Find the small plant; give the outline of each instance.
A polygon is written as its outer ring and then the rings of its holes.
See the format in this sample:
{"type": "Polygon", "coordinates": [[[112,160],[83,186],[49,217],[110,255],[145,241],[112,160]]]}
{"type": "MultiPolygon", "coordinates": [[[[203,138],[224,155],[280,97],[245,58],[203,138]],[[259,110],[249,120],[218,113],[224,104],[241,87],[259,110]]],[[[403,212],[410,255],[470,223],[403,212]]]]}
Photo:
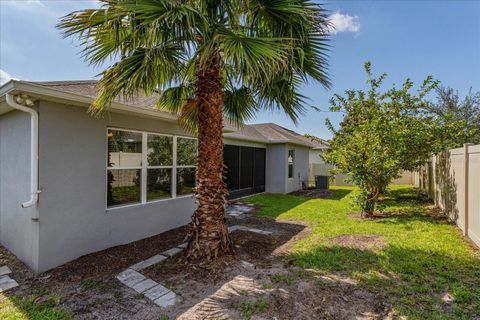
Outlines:
{"type": "Polygon", "coordinates": [[[116,290],[113,294],[113,297],[116,299],[121,299],[123,297],[123,293],[119,290],[117,292],[116,290]]]}
{"type": "Polygon", "coordinates": [[[242,289],[237,292],[242,296],[248,296],[248,291],[244,289],[242,289]]]}
{"type": "Polygon", "coordinates": [[[51,292],[52,291],[48,288],[39,288],[38,290],[37,288],[36,295],[41,296],[49,295],[51,292]]]}
{"type": "Polygon", "coordinates": [[[262,284],[262,289],[265,290],[269,290],[274,288],[273,284],[269,283],[266,283],[262,284]]]}
{"type": "Polygon", "coordinates": [[[463,287],[460,287],[460,286],[453,289],[453,293],[454,301],[459,304],[461,304],[470,303],[474,298],[474,297],[471,291],[463,287]]]}
{"type": "Polygon", "coordinates": [[[277,283],[285,283],[289,285],[293,283],[295,279],[294,280],[294,276],[286,274],[273,274],[269,276],[272,282],[277,283]]]}
{"type": "Polygon", "coordinates": [[[159,320],[169,320],[169,317],[166,315],[161,315],[159,318],[159,320]]]}
{"type": "Polygon", "coordinates": [[[145,298],[145,295],[142,293],[140,293],[136,295],[135,298],[140,300],[145,298]]]}
{"type": "Polygon", "coordinates": [[[99,289],[104,287],[104,284],[100,281],[92,279],[86,279],[88,280],[84,280],[81,284],[81,287],[82,291],[87,291],[93,289],[99,289]]]}
{"type": "Polygon", "coordinates": [[[254,314],[258,314],[263,313],[269,308],[269,304],[268,303],[264,298],[261,298],[255,301],[243,302],[238,305],[238,309],[244,318],[245,319],[249,320],[254,314]]]}

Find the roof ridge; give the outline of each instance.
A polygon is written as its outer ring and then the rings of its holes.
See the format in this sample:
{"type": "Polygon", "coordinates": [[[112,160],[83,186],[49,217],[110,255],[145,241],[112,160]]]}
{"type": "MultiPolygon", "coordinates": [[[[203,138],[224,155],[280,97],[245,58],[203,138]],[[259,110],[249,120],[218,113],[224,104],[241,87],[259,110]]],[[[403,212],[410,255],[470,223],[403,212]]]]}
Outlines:
{"type": "Polygon", "coordinates": [[[94,80],[90,79],[92,80],[71,80],[51,81],[24,81],[30,83],[42,85],[69,85],[82,84],[86,84],[97,83],[98,81],[99,80],[94,80]]]}

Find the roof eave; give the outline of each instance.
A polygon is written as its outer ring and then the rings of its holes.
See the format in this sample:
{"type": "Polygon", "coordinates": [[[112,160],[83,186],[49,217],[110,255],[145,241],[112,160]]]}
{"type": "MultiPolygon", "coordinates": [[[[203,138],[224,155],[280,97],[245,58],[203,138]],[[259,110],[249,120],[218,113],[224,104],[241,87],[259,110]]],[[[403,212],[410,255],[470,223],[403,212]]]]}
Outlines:
{"type": "MultiPolygon", "coordinates": [[[[10,93],[14,94],[25,93],[30,95],[35,98],[42,100],[67,103],[73,105],[88,107],[93,102],[93,98],[91,97],[64,91],[50,88],[40,85],[28,82],[16,80],[11,80],[0,87],[0,102],[4,102],[6,93],[10,93]]],[[[110,107],[109,110],[116,112],[134,114],[142,116],[157,118],[164,120],[164,121],[175,122],[180,119],[177,115],[159,110],[141,108],[117,102],[113,102],[110,107]]],[[[235,127],[228,124],[224,124],[223,132],[232,132],[236,131],[235,127]]],[[[5,107],[0,107],[0,115],[14,110],[4,103],[5,107]]]]}
{"type": "MultiPolygon", "coordinates": [[[[11,80],[0,88],[0,99],[3,100],[6,93],[18,94],[21,93],[29,94],[34,98],[41,100],[67,103],[73,105],[88,107],[93,101],[92,97],[82,95],[50,88],[36,84],[15,80],[11,80]]],[[[116,111],[122,113],[128,113],[157,118],[167,121],[178,121],[178,116],[173,114],[158,110],[151,110],[117,102],[113,102],[109,108],[110,111],[116,111]]]]}

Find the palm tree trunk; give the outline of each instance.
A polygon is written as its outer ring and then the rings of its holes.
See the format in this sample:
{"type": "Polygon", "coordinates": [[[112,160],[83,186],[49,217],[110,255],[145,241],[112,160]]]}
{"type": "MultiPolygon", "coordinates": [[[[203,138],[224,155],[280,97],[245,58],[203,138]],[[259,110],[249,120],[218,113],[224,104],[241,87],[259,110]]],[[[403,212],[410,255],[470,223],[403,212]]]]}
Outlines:
{"type": "Polygon", "coordinates": [[[225,216],[225,206],[228,194],[224,180],[222,128],[223,130],[223,88],[220,70],[220,55],[215,55],[211,60],[197,67],[196,82],[196,99],[198,110],[198,160],[196,196],[198,204],[198,208],[193,215],[189,230],[190,239],[188,247],[187,257],[191,260],[202,261],[212,260],[220,256],[233,254],[233,250],[229,236],[225,216]]]}

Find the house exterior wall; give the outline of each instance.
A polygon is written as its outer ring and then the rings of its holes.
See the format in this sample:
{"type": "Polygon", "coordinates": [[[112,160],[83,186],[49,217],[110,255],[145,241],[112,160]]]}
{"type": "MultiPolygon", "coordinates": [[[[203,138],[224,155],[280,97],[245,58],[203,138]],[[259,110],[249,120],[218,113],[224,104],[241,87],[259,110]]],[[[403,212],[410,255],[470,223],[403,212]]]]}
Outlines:
{"type": "Polygon", "coordinates": [[[314,149],[310,149],[309,154],[309,163],[312,164],[323,164],[325,163],[322,157],[321,157],[323,153],[323,150],[314,149]]]}
{"type": "MultiPolygon", "coordinates": [[[[287,145],[285,154],[284,158],[286,159],[288,154],[288,150],[295,150],[294,171],[293,178],[286,178],[285,193],[289,193],[297,190],[302,189],[302,182],[308,183],[309,157],[309,148],[291,145],[287,145]]],[[[285,164],[285,177],[287,177],[288,169],[285,164]]]]}
{"type": "Polygon", "coordinates": [[[270,145],[267,145],[266,156],[266,186],[265,191],[268,193],[286,193],[287,165],[287,151],[286,144],[274,144],[270,145]]]}
{"type": "Polygon", "coordinates": [[[106,114],[103,119],[95,119],[88,115],[85,108],[71,106],[41,101],[40,106],[40,121],[39,126],[40,154],[39,182],[42,189],[39,204],[40,227],[39,248],[39,264],[35,271],[44,271],[86,254],[151,236],[188,223],[196,205],[192,196],[182,197],[144,204],[138,204],[106,210],[106,173],[107,127],[113,127],[136,130],[141,130],[169,134],[188,135],[178,124],[151,119],[113,113],[106,114]]]}
{"type": "Polygon", "coordinates": [[[0,116],[0,241],[2,245],[12,252],[34,270],[38,267],[38,223],[32,220],[38,207],[21,208],[21,204],[30,200],[30,115],[19,111],[13,111],[0,116]]]}
{"type": "Polygon", "coordinates": [[[267,145],[266,158],[266,192],[271,193],[289,193],[298,190],[302,188],[302,181],[308,182],[309,160],[309,148],[286,144],[273,144],[271,145],[267,145]],[[287,164],[288,150],[293,150],[295,150],[294,171],[293,178],[288,178],[288,168],[287,164]]]}
{"type": "MultiPolygon", "coordinates": [[[[32,208],[22,209],[20,204],[29,199],[30,179],[29,173],[30,129],[30,120],[28,115],[15,111],[0,116],[0,242],[36,272],[45,271],[86,254],[149,237],[188,223],[196,205],[193,196],[186,196],[149,203],[106,209],[107,179],[107,127],[185,136],[191,136],[178,123],[117,113],[107,113],[101,118],[94,118],[88,115],[85,108],[40,100],[37,107],[39,114],[39,187],[42,192],[38,204],[32,208]],[[37,212],[39,217],[38,221],[31,220],[37,212]]],[[[226,138],[225,143],[237,145],[266,148],[266,192],[287,193],[301,188],[301,182],[308,177],[309,148],[281,144],[269,145],[261,143],[226,138]],[[294,179],[287,179],[287,157],[289,149],[295,149],[294,179]]]]}

